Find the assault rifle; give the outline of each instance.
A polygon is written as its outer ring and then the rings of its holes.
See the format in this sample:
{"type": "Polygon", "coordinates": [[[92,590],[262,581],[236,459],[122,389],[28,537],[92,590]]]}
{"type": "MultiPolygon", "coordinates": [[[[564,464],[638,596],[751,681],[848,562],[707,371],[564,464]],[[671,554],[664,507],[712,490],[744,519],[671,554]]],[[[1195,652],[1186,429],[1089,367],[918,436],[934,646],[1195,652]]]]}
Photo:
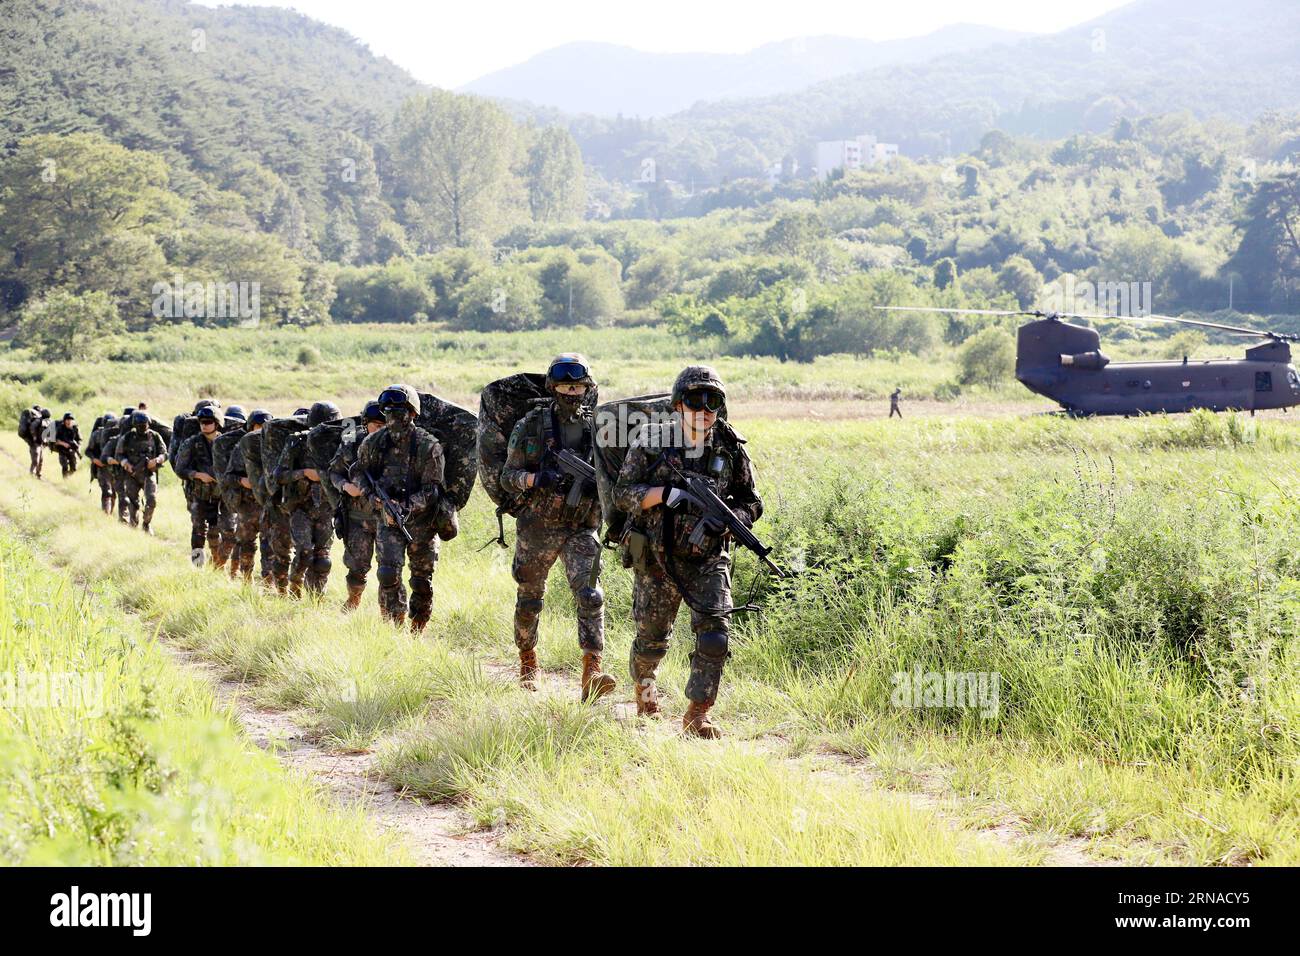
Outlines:
{"type": "Polygon", "coordinates": [[[391,518],[394,524],[401,533],[408,544],[413,544],[413,538],[406,525],[405,517],[399,505],[384,491],[380,482],[373,475],[369,475],[373,489],[384,510],[391,518]]]}
{"type": "Polygon", "coordinates": [[[596,473],[594,466],[568,449],[561,449],[555,456],[556,463],[561,474],[573,479],[566,497],[566,507],[576,507],[581,503],[584,487],[589,481],[594,488],[596,473]]]}
{"type": "Polygon", "coordinates": [[[667,493],[664,500],[665,507],[673,508],[682,503],[689,503],[698,508],[703,516],[692,532],[688,540],[692,546],[700,547],[709,524],[731,534],[739,544],[752,552],[773,572],[780,578],[790,577],[792,573],[776,565],[769,557],[773,549],[764,545],[721,499],[704,476],[690,474],[673,465],[673,469],[682,487],[673,487],[667,493]]]}

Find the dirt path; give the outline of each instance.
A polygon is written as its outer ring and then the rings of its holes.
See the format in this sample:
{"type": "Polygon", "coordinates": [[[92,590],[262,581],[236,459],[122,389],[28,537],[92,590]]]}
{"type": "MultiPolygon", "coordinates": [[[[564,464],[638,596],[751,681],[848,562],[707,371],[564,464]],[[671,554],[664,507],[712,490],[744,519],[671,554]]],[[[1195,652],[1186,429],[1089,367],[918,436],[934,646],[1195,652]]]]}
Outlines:
{"type": "Polygon", "coordinates": [[[162,638],[159,643],[179,667],[208,681],[216,698],[235,716],[248,739],[275,756],[289,771],[304,774],[324,785],[331,799],[345,808],[360,806],[378,828],[396,835],[418,865],[491,867],[536,865],[525,856],[499,848],[493,830],[476,830],[468,816],[454,806],[429,803],[402,795],[376,772],[374,752],[350,753],[330,751],[316,744],[307,730],[285,713],[260,707],[252,702],[246,685],[223,678],[218,668],[191,651],[181,649],[162,638]]]}

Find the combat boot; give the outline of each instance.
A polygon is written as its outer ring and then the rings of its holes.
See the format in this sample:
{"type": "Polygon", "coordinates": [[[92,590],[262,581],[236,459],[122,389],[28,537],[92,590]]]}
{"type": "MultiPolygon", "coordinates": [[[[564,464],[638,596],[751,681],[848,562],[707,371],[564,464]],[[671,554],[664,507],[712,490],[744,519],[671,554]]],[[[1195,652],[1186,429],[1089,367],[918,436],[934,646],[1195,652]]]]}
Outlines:
{"type": "Polygon", "coordinates": [[[593,699],[598,699],[614,690],[617,682],[612,676],[602,671],[601,666],[602,656],[594,652],[584,652],[581,685],[582,689],[581,698],[583,702],[593,699]]]}
{"type": "Polygon", "coordinates": [[[413,634],[421,634],[426,628],[429,618],[427,617],[411,617],[410,622],[410,628],[413,634]]]}
{"type": "Polygon", "coordinates": [[[350,612],[356,609],[359,605],[365,588],[364,584],[360,585],[356,585],[349,583],[347,586],[348,596],[342,608],[343,612],[350,612]]]}
{"type": "Polygon", "coordinates": [[[539,669],[535,649],[530,649],[519,651],[520,663],[520,675],[519,680],[521,688],[530,691],[538,690],[537,682],[539,669]]]}
{"type": "Polygon", "coordinates": [[[686,735],[699,737],[705,739],[720,739],[722,735],[720,729],[709,720],[708,715],[712,702],[701,702],[691,701],[683,717],[683,731],[686,735]]]}
{"type": "Polygon", "coordinates": [[[205,563],[205,553],[204,548],[201,547],[192,549],[190,557],[193,565],[197,568],[203,567],[205,563]]]}
{"type": "Polygon", "coordinates": [[[658,660],[639,655],[633,650],[630,655],[630,671],[633,683],[633,693],[637,708],[637,716],[657,719],[661,717],[658,694],[655,682],[658,660]]]}
{"type": "Polygon", "coordinates": [[[143,533],[149,536],[153,536],[154,534],[151,529],[150,522],[147,520],[142,522],[141,529],[143,533]]]}

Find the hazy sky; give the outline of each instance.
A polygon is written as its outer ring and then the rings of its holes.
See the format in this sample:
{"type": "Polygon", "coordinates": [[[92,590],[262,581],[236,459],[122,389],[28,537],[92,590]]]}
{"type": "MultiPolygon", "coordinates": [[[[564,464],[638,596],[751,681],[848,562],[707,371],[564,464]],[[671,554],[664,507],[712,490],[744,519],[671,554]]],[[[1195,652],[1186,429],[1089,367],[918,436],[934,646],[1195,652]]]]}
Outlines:
{"type": "MultiPolygon", "coordinates": [[[[952,23],[976,23],[1031,32],[1054,32],[1127,4],[1125,0],[984,0],[978,4],[967,0],[846,0],[814,4],[777,0],[454,0],[448,4],[415,0],[241,0],[251,5],[287,7],[350,31],[377,53],[393,60],[424,82],[453,88],[494,70],[515,64],[545,49],[572,41],[606,41],[654,52],[743,52],[770,41],[827,34],[883,40],[919,35],[952,23]]],[[[228,5],[215,0],[198,0],[207,6],[228,5]]]]}

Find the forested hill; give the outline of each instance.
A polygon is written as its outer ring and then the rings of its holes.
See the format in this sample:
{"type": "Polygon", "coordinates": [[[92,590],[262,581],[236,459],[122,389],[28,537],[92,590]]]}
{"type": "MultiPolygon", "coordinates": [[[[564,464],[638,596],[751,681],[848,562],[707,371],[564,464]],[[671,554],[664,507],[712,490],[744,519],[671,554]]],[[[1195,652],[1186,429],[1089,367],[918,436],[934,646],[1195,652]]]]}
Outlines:
{"type": "Polygon", "coordinates": [[[0,112],[5,149],[12,149],[19,139],[35,133],[97,132],[126,147],[165,156],[177,191],[192,194],[201,187],[184,176],[193,172],[213,186],[246,196],[268,187],[265,170],[280,178],[294,193],[309,223],[323,217],[326,168],[336,151],[338,134],[355,134],[375,147],[403,99],[422,88],[403,69],[373,54],[349,34],[287,10],[254,7],[204,8],[178,0],[4,0],[0,28],[0,112]]]}
{"type": "Polygon", "coordinates": [[[950,155],[975,148],[983,134],[993,128],[1048,139],[1107,130],[1117,118],[1187,110],[1201,118],[1222,117],[1243,125],[1269,109],[1292,109],[1300,99],[1300,4],[1292,0],[1140,0],[1090,22],[1052,35],[936,58],[925,63],[881,68],[829,80],[801,91],[771,97],[701,103],[675,116],[649,121],[587,117],[575,119],[571,128],[587,160],[613,177],[632,178],[646,156],[653,156],[662,175],[698,184],[760,174],[766,166],[792,153],[807,167],[815,141],[867,132],[900,145],[904,156],[950,155]]]}

